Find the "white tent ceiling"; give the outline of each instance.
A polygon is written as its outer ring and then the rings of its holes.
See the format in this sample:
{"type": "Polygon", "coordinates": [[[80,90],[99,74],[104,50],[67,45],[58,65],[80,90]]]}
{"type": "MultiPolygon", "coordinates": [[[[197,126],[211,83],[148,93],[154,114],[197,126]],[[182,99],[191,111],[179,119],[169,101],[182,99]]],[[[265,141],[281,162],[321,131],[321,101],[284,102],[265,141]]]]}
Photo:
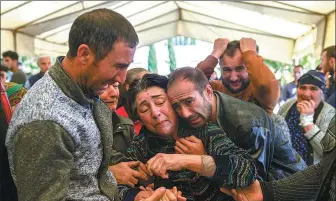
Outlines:
{"type": "Polygon", "coordinates": [[[260,54],[266,58],[290,63],[292,59],[310,51],[319,54],[325,45],[335,44],[335,1],[199,1],[1,1],[1,52],[13,48],[21,54],[30,55],[42,53],[64,54],[67,50],[67,41],[70,28],[75,18],[87,11],[98,8],[108,8],[120,13],[127,18],[134,26],[140,38],[140,47],[178,35],[195,38],[206,41],[212,42],[219,37],[225,37],[231,40],[247,37],[255,38],[260,48],[260,54]]]}

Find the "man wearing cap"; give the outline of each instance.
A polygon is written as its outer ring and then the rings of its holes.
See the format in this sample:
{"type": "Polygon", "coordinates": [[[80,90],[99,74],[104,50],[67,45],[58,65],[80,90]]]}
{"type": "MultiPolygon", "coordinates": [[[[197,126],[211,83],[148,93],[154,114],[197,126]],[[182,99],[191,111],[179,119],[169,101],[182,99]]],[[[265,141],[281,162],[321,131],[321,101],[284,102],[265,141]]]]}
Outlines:
{"type": "Polygon", "coordinates": [[[329,124],[332,118],[335,113],[335,109],[327,103],[323,101],[323,95],[326,85],[326,81],[324,75],[320,72],[312,70],[305,74],[298,80],[297,95],[297,99],[291,99],[284,104],[279,110],[279,114],[285,118],[290,130],[292,145],[305,161],[309,165],[315,164],[319,162],[322,156],[323,149],[320,143],[326,132],[329,124]]]}

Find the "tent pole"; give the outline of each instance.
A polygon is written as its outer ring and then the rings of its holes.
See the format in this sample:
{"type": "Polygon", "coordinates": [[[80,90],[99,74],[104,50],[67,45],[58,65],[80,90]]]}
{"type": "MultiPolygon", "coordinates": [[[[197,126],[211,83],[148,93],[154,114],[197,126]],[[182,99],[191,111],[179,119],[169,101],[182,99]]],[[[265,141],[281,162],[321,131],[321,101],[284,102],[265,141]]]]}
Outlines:
{"type": "Polygon", "coordinates": [[[13,39],[14,47],[14,51],[17,52],[17,33],[14,29],[13,34],[13,39]]]}
{"type": "Polygon", "coordinates": [[[328,29],[327,24],[328,26],[328,20],[329,16],[324,16],[324,23],[323,21],[324,25],[324,30],[322,42],[322,50],[321,55],[325,47],[326,41],[327,27],[328,29]]]}

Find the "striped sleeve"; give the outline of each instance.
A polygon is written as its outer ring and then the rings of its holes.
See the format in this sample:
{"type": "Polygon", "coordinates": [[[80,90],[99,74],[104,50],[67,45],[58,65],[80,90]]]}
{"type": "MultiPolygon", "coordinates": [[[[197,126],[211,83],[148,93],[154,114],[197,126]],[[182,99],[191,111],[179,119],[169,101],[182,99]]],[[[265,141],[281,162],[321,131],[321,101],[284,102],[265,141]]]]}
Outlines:
{"type": "Polygon", "coordinates": [[[222,130],[217,126],[209,126],[207,131],[208,141],[208,153],[214,158],[216,165],[216,170],[215,174],[212,179],[216,182],[223,186],[230,188],[237,188],[246,187],[253,183],[257,176],[257,171],[253,159],[247,151],[236,146],[222,130]]]}
{"type": "Polygon", "coordinates": [[[262,189],[265,200],[270,201],[305,201],[314,200],[315,197],[319,189],[320,183],[319,173],[321,168],[320,164],[316,164],[307,168],[303,171],[298,172],[291,176],[283,179],[271,182],[266,182],[262,184],[262,189]]]}

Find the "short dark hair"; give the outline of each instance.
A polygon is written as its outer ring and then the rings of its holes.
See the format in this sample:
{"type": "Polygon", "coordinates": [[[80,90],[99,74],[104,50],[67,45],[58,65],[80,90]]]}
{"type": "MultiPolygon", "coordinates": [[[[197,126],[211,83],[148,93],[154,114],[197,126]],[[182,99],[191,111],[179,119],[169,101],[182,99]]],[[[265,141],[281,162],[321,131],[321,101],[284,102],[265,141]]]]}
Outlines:
{"type": "Polygon", "coordinates": [[[9,68],[6,66],[1,62],[0,67],[0,71],[3,71],[8,72],[9,68]]]}
{"type": "Polygon", "coordinates": [[[197,90],[200,94],[202,96],[203,96],[203,92],[205,88],[209,83],[208,79],[206,77],[202,71],[196,68],[188,67],[183,67],[175,70],[171,73],[169,78],[168,87],[172,85],[176,80],[181,78],[184,80],[186,80],[194,84],[197,90]]]}
{"type": "Polygon", "coordinates": [[[320,63],[316,68],[315,70],[317,71],[321,71],[322,69],[320,63]]]}
{"type": "Polygon", "coordinates": [[[323,52],[327,51],[326,52],[327,54],[327,58],[335,58],[336,60],[336,50],[335,45],[331,46],[330,46],[324,49],[323,52]]]}
{"type": "Polygon", "coordinates": [[[303,68],[301,69],[305,68],[301,65],[295,65],[293,69],[296,68],[303,68]]]}
{"type": "Polygon", "coordinates": [[[240,41],[235,40],[230,42],[229,42],[225,51],[224,50],[224,54],[228,56],[233,57],[236,51],[240,49],[240,41]]]}
{"type": "Polygon", "coordinates": [[[112,49],[115,42],[120,41],[127,43],[129,47],[134,48],[138,43],[138,37],[134,28],[128,20],[120,14],[113,11],[109,9],[97,9],[83,14],[76,18],[70,30],[68,42],[69,44],[69,50],[67,56],[73,58],[77,56],[78,47],[82,44],[88,45],[90,49],[94,52],[96,61],[99,61],[106,57],[106,56],[112,49]]]}
{"type": "MultiPolygon", "coordinates": [[[[234,41],[230,41],[227,46],[226,51],[225,49],[224,53],[219,59],[220,64],[221,62],[221,61],[223,57],[223,55],[228,55],[226,56],[233,57],[237,50],[240,50],[240,41],[236,40],[232,40],[234,41]]],[[[256,48],[256,52],[259,53],[259,48],[257,44],[256,48]]]]}
{"type": "Polygon", "coordinates": [[[130,86],[129,90],[127,93],[127,106],[130,112],[130,116],[133,121],[138,119],[137,113],[136,110],[136,105],[135,103],[137,94],[149,88],[154,87],[158,87],[164,89],[166,93],[167,92],[168,82],[168,78],[164,76],[156,74],[145,74],[141,79],[137,79],[132,82],[130,86]]]}
{"type": "Polygon", "coordinates": [[[18,62],[19,57],[17,53],[18,52],[12,51],[5,51],[7,52],[3,52],[2,56],[5,57],[9,57],[13,60],[17,60],[18,62]]]}

